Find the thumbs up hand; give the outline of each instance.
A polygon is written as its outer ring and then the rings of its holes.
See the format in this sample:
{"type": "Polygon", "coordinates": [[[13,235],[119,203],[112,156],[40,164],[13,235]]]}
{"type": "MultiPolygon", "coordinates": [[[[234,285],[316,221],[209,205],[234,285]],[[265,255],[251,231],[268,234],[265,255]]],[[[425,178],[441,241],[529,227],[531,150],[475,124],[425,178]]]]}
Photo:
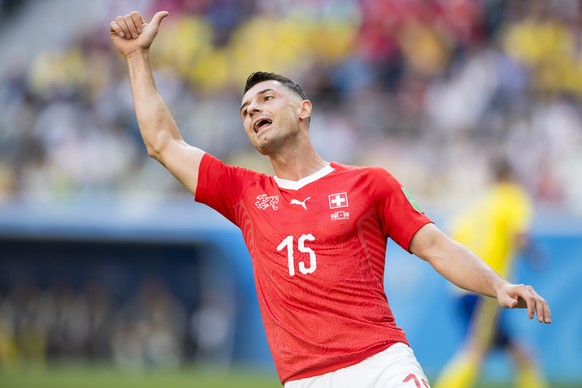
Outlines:
{"type": "Polygon", "coordinates": [[[168,11],[163,11],[157,12],[149,23],[145,21],[139,12],[134,11],[129,14],[124,16],[118,16],[115,20],[110,23],[110,36],[115,47],[119,50],[121,54],[127,57],[136,52],[149,49],[158,32],[162,20],[168,15],[168,11]]]}

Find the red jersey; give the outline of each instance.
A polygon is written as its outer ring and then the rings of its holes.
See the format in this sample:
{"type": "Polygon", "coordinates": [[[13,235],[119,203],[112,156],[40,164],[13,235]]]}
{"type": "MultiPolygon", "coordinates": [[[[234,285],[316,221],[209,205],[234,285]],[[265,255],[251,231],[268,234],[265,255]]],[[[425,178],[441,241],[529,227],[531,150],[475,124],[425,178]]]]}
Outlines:
{"type": "Polygon", "coordinates": [[[297,182],[280,179],[239,167],[227,165],[207,153],[200,164],[196,200],[212,207],[240,228],[252,259],[257,294],[268,341],[281,382],[315,376],[355,364],[397,342],[407,343],[403,330],[396,325],[384,291],[384,266],[388,236],[407,251],[413,235],[430,220],[413,206],[398,181],[382,168],[346,166],[333,162],[318,172],[297,182]]]}

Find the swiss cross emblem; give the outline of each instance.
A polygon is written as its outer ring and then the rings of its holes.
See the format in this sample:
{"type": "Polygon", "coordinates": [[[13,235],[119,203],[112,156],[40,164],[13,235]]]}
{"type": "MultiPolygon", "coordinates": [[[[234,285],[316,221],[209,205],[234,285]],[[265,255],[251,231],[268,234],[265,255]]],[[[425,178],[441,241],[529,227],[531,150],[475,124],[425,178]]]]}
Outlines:
{"type": "Polygon", "coordinates": [[[344,193],[340,193],[332,194],[328,196],[329,204],[330,209],[334,209],[339,208],[348,207],[348,198],[347,193],[343,192],[344,193]]]}

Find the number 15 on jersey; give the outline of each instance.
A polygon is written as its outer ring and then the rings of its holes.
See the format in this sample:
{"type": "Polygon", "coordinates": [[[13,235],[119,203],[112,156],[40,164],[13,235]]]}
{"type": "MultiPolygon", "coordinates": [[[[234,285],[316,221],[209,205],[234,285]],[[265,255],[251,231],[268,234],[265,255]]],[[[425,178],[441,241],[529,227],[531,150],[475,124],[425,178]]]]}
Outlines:
{"type": "MultiPolygon", "coordinates": [[[[297,241],[297,248],[299,252],[306,253],[309,255],[309,266],[306,266],[305,261],[298,261],[298,268],[303,275],[313,273],[316,269],[316,255],[313,250],[305,245],[305,241],[314,241],[315,237],[311,234],[302,234],[297,241]]],[[[277,248],[277,251],[281,251],[286,248],[287,249],[288,267],[290,276],[295,276],[295,262],[294,255],[295,249],[294,242],[295,238],[291,235],[284,238],[277,248]]]]}

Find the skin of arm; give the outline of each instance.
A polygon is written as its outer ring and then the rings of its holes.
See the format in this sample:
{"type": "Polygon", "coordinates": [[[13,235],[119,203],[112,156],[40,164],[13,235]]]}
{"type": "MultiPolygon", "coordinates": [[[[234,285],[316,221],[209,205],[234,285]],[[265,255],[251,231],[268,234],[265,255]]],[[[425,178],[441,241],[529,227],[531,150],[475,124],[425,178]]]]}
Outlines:
{"type": "Polygon", "coordinates": [[[127,62],[131,89],[138,123],[142,137],[149,155],[163,165],[191,192],[195,195],[198,175],[198,170],[204,151],[189,145],[184,141],[176,124],[168,108],[157,90],[150,60],[149,49],[158,31],[161,21],[169,14],[165,11],[159,12],[153,17],[150,23],[146,23],[139,13],[135,11],[128,15],[118,17],[110,23],[110,34],[113,44],[125,58],[127,62]]]}
{"type": "Polygon", "coordinates": [[[496,298],[502,307],[511,308],[527,308],[531,320],[537,313],[538,321],[551,324],[551,315],[549,307],[546,301],[536,293],[532,286],[520,284],[512,284],[500,276],[480,258],[463,245],[450,238],[433,224],[427,224],[416,233],[410,244],[410,252],[431,264],[435,270],[452,283],[462,288],[482,295],[496,298]]]}

